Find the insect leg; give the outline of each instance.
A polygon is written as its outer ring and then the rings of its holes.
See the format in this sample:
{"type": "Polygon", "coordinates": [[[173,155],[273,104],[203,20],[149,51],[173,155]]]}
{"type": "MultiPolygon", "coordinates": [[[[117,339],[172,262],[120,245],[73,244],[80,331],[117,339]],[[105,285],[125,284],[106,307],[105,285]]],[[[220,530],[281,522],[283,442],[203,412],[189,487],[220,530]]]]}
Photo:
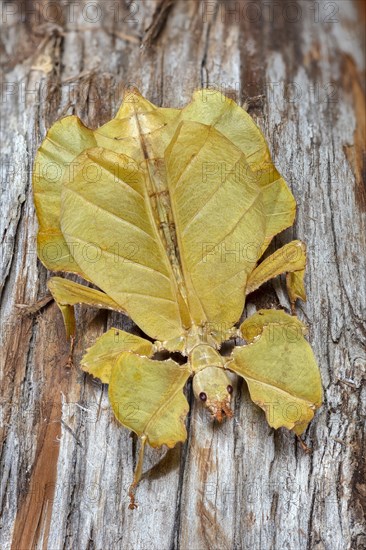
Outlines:
{"type": "Polygon", "coordinates": [[[305,271],[306,257],[306,247],[304,243],[298,240],[295,240],[285,245],[261,262],[253,271],[248,279],[246,289],[246,296],[254,291],[267,281],[283,273],[287,273],[286,282],[289,295],[292,306],[293,306],[297,297],[305,301],[306,297],[303,281],[305,271]]]}

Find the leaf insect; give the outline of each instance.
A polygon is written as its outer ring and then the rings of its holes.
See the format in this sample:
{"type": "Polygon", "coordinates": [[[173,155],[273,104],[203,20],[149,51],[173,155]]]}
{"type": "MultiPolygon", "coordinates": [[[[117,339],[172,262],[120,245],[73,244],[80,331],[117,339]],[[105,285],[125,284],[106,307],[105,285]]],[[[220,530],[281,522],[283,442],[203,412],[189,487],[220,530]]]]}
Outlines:
{"type": "Polygon", "coordinates": [[[273,165],[265,138],[248,113],[233,101],[213,90],[198,90],[184,109],[161,108],[152,104],[135,89],[127,93],[116,117],[96,130],[89,129],[75,116],[64,117],[52,126],[37,153],[33,178],[34,200],[39,223],[38,255],[48,270],[76,274],[83,280],[83,285],[58,276],[50,278],[48,286],[63,315],[68,338],[75,337],[74,305],[81,304],[123,312],[137,324],[146,336],[142,338],[111,328],[88,349],[81,361],[82,369],[109,385],[109,399],[115,415],[122,425],[136,433],[141,442],[138,462],[130,490],[130,508],[136,507],[135,491],[142,472],[145,445],[173,447],[187,438],[185,419],[188,412],[188,403],[183,391],[188,379],[193,378],[193,394],[215,420],[233,417],[231,402],[233,389],[227,372],[232,372],[246,379],[252,400],[264,410],[269,424],[274,428],[285,427],[299,435],[303,433],[322,401],[320,374],[313,352],[305,337],[306,328],[298,318],[281,310],[260,310],[237,326],[245,305],[246,296],[274,277],[285,273],[288,293],[293,308],[297,298],[305,300],[304,278],[306,258],[306,244],[296,239],[269,255],[265,254],[274,236],[294,224],[296,202],[286,183],[273,165]],[[230,356],[220,355],[222,343],[240,337],[246,345],[235,346],[230,356]],[[182,365],[171,358],[160,360],[155,355],[162,350],[180,353],[185,361],[182,365]],[[131,415],[131,403],[137,405],[131,415]]]}

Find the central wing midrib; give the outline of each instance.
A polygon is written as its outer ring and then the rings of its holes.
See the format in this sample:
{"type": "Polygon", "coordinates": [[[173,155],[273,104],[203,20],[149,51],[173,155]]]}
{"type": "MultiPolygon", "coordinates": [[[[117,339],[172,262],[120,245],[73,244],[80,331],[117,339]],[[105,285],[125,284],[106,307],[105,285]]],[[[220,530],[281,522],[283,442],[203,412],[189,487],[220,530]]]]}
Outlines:
{"type": "Polygon", "coordinates": [[[175,288],[176,294],[181,296],[184,303],[186,311],[181,313],[180,302],[178,302],[178,306],[181,316],[182,325],[184,326],[184,321],[182,315],[186,318],[189,317],[191,324],[193,324],[188,305],[188,293],[186,287],[179,255],[175,245],[176,239],[176,231],[171,228],[167,210],[162,202],[160,198],[160,192],[165,191],[168,198],[171,211],[172,213],[171,200],[167,184],[164,189],[157,189],[153,175],[151,172],[150,161],[156,159],[155,155],[152,159],[149,154],[145,139],[145,135],[142,131],[138,114],[135,110],[134,114],[138,130],[141,147],[146,164],[149,189],[146,189],[146,203],[152,226],[155,228],[156,237],[162,252],[167,262],[175,288]],[[157,208],[157,220],[152,207],[152,197],[155,197],[157,208]]]}

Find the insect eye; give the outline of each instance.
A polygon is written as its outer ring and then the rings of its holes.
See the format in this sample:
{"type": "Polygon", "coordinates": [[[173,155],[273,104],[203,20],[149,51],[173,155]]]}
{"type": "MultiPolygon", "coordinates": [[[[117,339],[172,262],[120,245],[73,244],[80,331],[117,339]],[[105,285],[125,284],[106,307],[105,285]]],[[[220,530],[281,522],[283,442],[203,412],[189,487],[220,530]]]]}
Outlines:
{"type": "Polygon", "coordinates": [[[199,395],[200,400],[202,401],[206,401],[207,399],[207,394],[205,392],[201,392],[199,395]]]}
{"type": "Polygon", "coordinates": [[[233,387],[230,385],[228,385],[227,388],[227,390],[229,394],[232,394],[233,391],[233,387]]]}

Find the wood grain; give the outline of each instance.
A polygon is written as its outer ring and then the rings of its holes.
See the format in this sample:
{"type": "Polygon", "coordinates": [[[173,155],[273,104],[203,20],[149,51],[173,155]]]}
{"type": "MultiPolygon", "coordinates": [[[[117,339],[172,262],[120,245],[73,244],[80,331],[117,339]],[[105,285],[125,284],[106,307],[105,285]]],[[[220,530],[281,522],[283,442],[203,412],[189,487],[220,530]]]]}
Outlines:
{"type": "MultiPolygon", "coordinates": [[[[363,1],[248,2],[181,0],[163,2],[147,1],[50,2],[44,1],[3,3],[2,78],[3,205],[0,226],[3,249],[1,274],[3,353],[2,366],[1,547],[5,549],[147,549],[361,550],[366,547],[364,516],[366,489],[364,474],[365,438],[365,257],[365,135],[363,1]],[[169,451],[148,450],[145,477],[138,491],[139,510],[128,511],[127,492],[136,458],[136,440],[113,419],[105,387],[92,380],[77,368],[65,369],[68,351],[59,311],[53,302],[25,316],[16,304],[33,304],[46,296],[47,272],[36,259],[35,242],[37,228],[31,192],[31,173],[34,154],[50,125],[61,116],[75,112],[91,128],[104,123],[115,113],[124,90],[134,85],[158,105],[182,107],[188,101],[193,90],[205,85],[220,89],[247,107],[267,136],[277,167],[287,179],[299,203],[296,226],[275,239],[277,247],[296,236],[308,243],[307,301],[297,312],[310,328],[310,340],[320,364],[324,389],[324,404],[307,431],[305,441],[314,451],[305,455],[290,432],[270,430],[261,411],[250,402],[246,386],[235,379],[235,419],[220,426],[213,426],[195,402],[188,420],[189,439],[186,444],[169,451]]],[[[85,308],[78,310],[77,360],[98,335],[111,325],[135,330],[126,318],[85,308]]],[[[251,313],[258,307],[288,306],[280,280],[250,297],[246,312],[251,313]]]]}

